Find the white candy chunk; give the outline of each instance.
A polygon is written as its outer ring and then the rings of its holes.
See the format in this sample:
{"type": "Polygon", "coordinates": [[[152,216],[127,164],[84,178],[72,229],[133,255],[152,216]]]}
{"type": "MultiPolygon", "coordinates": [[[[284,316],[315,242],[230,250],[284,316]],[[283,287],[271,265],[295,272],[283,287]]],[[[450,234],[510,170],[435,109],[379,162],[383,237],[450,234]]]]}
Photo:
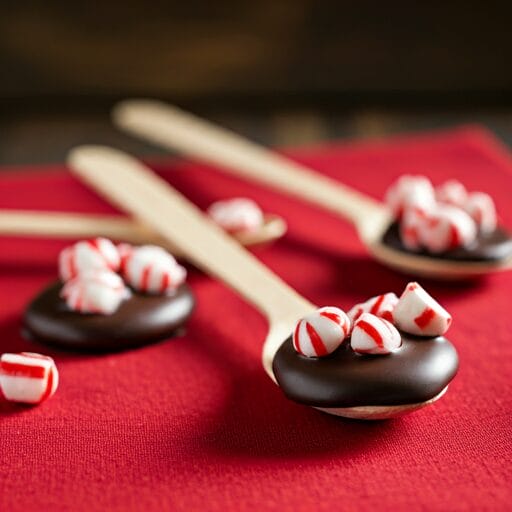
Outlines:
{"type": "Polygon", "coordinates": [[[443,204],[439,204],[435,209],[429,213],[426,222],[423,222],[419,230],[421,244],[429,251],[433,253],[441,253],[453,249],[470,245],[476,239],[477,231],[475,223],[471,217],[462,209],[449,205],[443,204]]]}
{"type": "Polygon", "coordinates": [[[108,270],[88,270],[90,271],[80,273],[74,278],[66,282],[61,291],[61,295],[70,309],[82,313],[93,313],[107,315],[114,313],[119,307],[121,303],[132,295],[120,276],[108,270]]]}
{"type": "Polygon", "coordinates": [[[62,280],[66,281],[74,277],[81,272],[98,269],[108,269],[114,271],[119,270],[120,261],[120,257],[115,245],[109,240],[105,238],[97,238],[95,239],[81,241],[71,246],[64,249],[59,256],[59,274],[62,280]]]}
{"type": "Polygon", "coordinates": [[[435,203],[435,198],[434,189],[428,178],[424,176],[403,175],[389,188],[386,194],[385,201],[395,217],[400,218],[407,207],[415,207],[423,211],[427,211],[432,208],[435,203]]]}
{"type": "Polygon", "coordinates": [[[235,198],[227,200],[218,201],[209,206],[207,211],[208,215],[218,224],[228,232],[247,231],[255,231],[263,225],[264,219],[263,213],[259,206],[251,199],[243,198],[235,198]]]}
{"type": "Polygon", "coordinates": [[[338,348],[349,333],[350,329],[350,321],[348,317],[341,309],[334,307],[323,307],[300,320],[297,324],[293,334],[293,345],[296,351],[300,354],[309,357],[320,357],[328,355],[338,348]]]}
{"type": "Polygon", "coordinates": [[[133,247],[123,243],[120,249],[122,256],[121,271],[127,283],[134,289],[141,292],[150,294],[167,295],[173,294],[177,289],[186,279],[186,271],[184,267],[178,264],[174,257],[161,247],[148,245],[137,247],[133,247]]]}
{"type": "Polygon", "coordinates": [[[393,321],[393,311],[398,301],[398,297],[393,293],[387,293],[381,295],[375,296],[362,303],[356,305],[348,311],[347,315],[351,321],[352,325],[360,318],[363,313],[371,313],[371,314],[387,320],[391,322],[393,321]]]}
{"type": "Polygon", "coordinates": [[[401,330],[410,334],[424,336],[439,336],[445,334],[450,326],[452,321],[451,315],[432,297],[417,283],[413,282],[407,285],[398,302],[394,309],[393,316],[395,325],[401,330]]]}
{"type": "Polygon", "coordinates": [[[421,209],[408,207],[404,210],[399,228],[401,240],[404,246],[411,251],[417,251],[422,249],[422,237],[428,217],[426,213],[421,209]]]}
{"type": "Polygon", "coordinates": [[[466,189],[464,185],[460,182],[456,180],[450,180],[435,188],[435,196],[437,200],[442,203],[446,203],[454,206],[463,207],[467,199],[468,194],[466,189]]]}
{"type": "Polygon", "coordinates": [[[465,211],[469,214],[476,224],[479,229],[482,233],[488,233],[494,231],[497,225],[497,215],[494,202],[490,195],[482,192],[474,192],[468,195],[466,202],[463,206],[465,211]]]}
{"type": "Polygon", "coordinates": [[[369,313],[363,313],[356,322],[352,331],[350,343],[352,350],[361,354],[384,355],[398,350],[402,343],[400,334],[396,328],[388,321],[369,313]]]}
{"type": "Polygon", "coordinates": [[[38,404],[51,397],[55,392],[58,386],[59,376],[56,366],[52,358],[34,353],[23,352],[18,354],[6,353],[1,356],[0,361],[0,388],[6,400],[14,402],[18,402],[30,404],[38,404]]]}

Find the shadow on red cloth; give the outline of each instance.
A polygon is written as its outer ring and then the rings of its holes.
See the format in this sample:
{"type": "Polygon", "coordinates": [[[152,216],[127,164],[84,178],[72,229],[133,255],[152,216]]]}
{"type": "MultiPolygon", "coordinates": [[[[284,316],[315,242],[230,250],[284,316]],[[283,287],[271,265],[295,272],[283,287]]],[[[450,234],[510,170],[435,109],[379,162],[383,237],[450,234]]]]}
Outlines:
{"type": "Polygon", "coordinates": [[[242,456],[250,458],[283,458],[325,455],[329,457],[343,455],[350,456],[377,447],[383,437],[403,428],[402,420],[368,422],[354,421],[328,415],[288,400],[266,374],[260,362],[260,349],[263,345],[263,339],[255,355],[254,347],[244,347],[244,340],[229,339],[212,324],[205,325],[199,320],[192,324],[189,333],[192,339],[187,346],[189,351],[198,351],[201,357],[208,357],[220,368],[225,376],[229,376],[229,390],[223,404],[213,418],[209,418],[196,441],[201,451],[221,452],[225,456],[236,458],[242,456]],[[209,333],[208,339],[204,335],[205,331],[209,333]]]}
{"type": "Polygon", "coordinates": [[[465,295],[469,292],[477,292],[487,287],[488,281],[493,276],[487,276],[475,279],[462,281],[450,281],[426,278],[400,273],[385,266],[375,260],[369,255],[361,255],[346,253],[341,250],[337,251],[298,238],[288,234],[284,240],[278,242],[285,248],[296,254],[303,254],[308,261],[320,259],[327,266],[334,270],[333,276],[335,280],[333,287],[333,281],[319,282],[309,286],[316,295],[325,293],[332,294],[333,288],[341,291],[344,296],[349,295],[358,300],[364,297],[368,298],[377,294],[389,291],[393,291],[399,295],[408,282],[418,280],[432,295],[440,297],[465,295]]]}

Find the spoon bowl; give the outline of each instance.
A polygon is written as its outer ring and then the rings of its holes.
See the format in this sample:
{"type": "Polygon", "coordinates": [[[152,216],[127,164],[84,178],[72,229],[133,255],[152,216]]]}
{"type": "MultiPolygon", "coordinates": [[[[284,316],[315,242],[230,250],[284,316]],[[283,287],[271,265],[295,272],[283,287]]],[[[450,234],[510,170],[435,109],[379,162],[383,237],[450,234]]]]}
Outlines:
{"type": "MultiPolygon", "coordinates": [[[[224,282],[257,308],[268,319],[269,329],[262,351],[262,363],[267,374],[277,384],[272,364],[277,351],[290,335],[299,319],[316,310],[316,306],[301,296],[231,238],[219,227],[169,185],[141,163],[119,151],[99,146],[84,146],[72,150],[68,159],[69,166],[78,177],[115,205],[158,232],[163,239],[177,247],[187,259],[208,274],[224,282]]],[[[378,419],[400,415],[430,404],[439,398],[440,394],[419,404],[337,408],[321,408],[323,412],[351,418],[378,419]]]]}
{"type": "Polygon", "coordinates": [[[392,218],[383,204],[340,183],[317,173],[308,168],[253,143],[236,134],[167,104],[152,100],[127,100],[119,104],[113,111],[114,122],[124,130],[162,146],[179,152],[187,156],[213,164],[230,173],[271,187],[303,199],[334,212],[354,225],[360,238],[372,256],[384,265],[404,273],[425,277],[451,280],[473,278],[495,272],[512,269],[512,252],[500,260],[463,261],[403,252],[383,243],[383,237],[392,222],[392,218]]]}

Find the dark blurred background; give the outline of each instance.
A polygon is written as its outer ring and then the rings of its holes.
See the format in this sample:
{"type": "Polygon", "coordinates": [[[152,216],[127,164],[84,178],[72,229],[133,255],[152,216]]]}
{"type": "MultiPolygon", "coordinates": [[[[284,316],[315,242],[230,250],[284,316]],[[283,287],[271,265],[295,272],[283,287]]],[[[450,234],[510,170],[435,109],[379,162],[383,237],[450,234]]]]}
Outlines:
{"type": "Polygon", "coordinates": [[[512,145],[512,2],[443,1],[435,2],[264,0],[250,2],[160,1],[53,2],[0,0],[0,165],[63,161],[66,151],[75,144],[89,142],[110,143],[139,154],[155,153],[159,151],[117,132],[109,123],[108,113],[115,100],[130,96],[148,96],[166,99],[230,127],[250,137],[270,145],[308,144],[323,140],[353,137],[372,137],[413,130],[431,129],[469,122],[482,122],[508,143],[512,145]]]}

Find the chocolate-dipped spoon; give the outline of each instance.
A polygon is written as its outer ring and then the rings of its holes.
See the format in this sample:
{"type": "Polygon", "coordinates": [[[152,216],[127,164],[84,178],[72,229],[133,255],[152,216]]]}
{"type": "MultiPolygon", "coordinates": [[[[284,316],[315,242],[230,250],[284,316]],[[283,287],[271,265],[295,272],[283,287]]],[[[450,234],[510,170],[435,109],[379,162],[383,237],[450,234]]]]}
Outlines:
{"type": "MultiPolygon", "coordinates": [[[[13,210],[0,210],[0,235],[22,237],[26,236],[39,237],[82,239],[103,236],[114,240],[127,242],[135,244],[152,244],[164,246],[175,256],[180,256],[179,251],[146,226],[119,215],[91,214],[60,212],[13,210]]],[[[256,230],[235,232],[230,235],[243,245],[248,247],[269,243],[283,236],[287,228],[286,223],[283,218],[272,214],[265,214],[263,225],[256,230]]]]}
{"type": "MultiPolygon", "coordinates": [[[[257,308],[268,319],[269,329],[263,348],[262,357],[264,369],[273,381],[277,383],[273,367],[274,357],[291,333],[298,319],[317,309],[314,305],[301,296],[232,239],[220,228],[207,218],[198,209],[149,169],[128,155],[110,148],[98,146],[82,146],[71,151],[67,162],[77,176],[118,207],[152,228],[168,241],[180,249],[183,255],[205,272],[224,282],[257,308]]],[[[452,368],[447,371],[441,371],[442,378],[436,377],[439,390],[419,402],[404,403],[400,400],[384,404],[349,407],[325,406],[324,402],[319,402],[318,407],[331,414],[354,418],[377,419],[391,417],[424,407],[438,399],[444,392],[456,369],[457,359],[455,351],[449,342],[443,339],[437,341],[451,349],[452,368]]],[[[434,375],[439,376],[439,357],[429,364],[436,364],[434,375]]],[[[338,386],[336,378],[330,385],[338,386]]]]}
{"type": "Polygon", "coordinates": [[[321,175],[302,165],[285,158],[251,142],[238,135],[169,105],[151,100],[128,100],[119,104],[114,111],[113,117],[116,124],[126,130],[160,145],[180,152],[188,156],[214,164],[231,173],[255,181],[260,182],[328,209],[351,221],[356,228],[360,238],[374,257],[382,263],[395,269],[412,274],[447,279],[469,278],[512,268],[512,239],[500,228],[490,236],[480,236],[474,249],[469,249],[461,256],[460,251],[453,254],[447,253],[442,257],[409,252],[397,241],[389,212],[383,204],[336,181],[321,175]]]}

